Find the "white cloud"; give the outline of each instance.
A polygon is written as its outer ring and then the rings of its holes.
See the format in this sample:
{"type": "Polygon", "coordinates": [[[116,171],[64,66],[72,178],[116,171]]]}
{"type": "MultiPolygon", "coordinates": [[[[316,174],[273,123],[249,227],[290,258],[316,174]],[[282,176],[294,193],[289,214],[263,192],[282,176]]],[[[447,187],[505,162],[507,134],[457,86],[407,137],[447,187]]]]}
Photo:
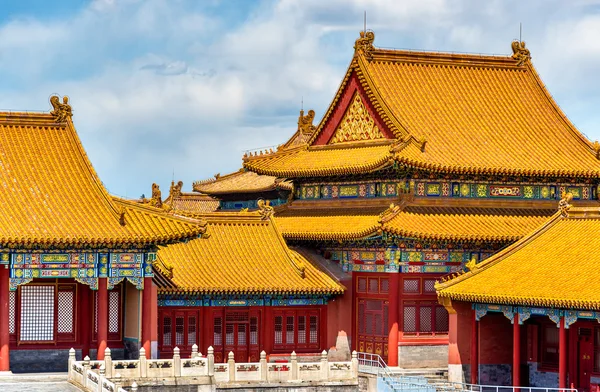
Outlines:
{"type": "Polygon", "coordinates": [[[287,0],[262,2],[251,8],[248,3],[179,1],[161,0],[95,0],[87,8],[59,20],[11,19],[0,27],[0,73],[6,82],[0,95],[0,107],[15,110],[48,109],[47,98],[53,92],[70,95],[75,115],[74,120],[91,160],[111,192],[133,196],[148,192],[151,182],[160,182],[166,194],[173,170],[189,189],[192,181],[240,168],[243,150],[282,143],[293,133],[301,99],[320,116],[326,110],[351,58],[353,42],[362,26],[363,10],[368,12],[368,26],[376,30],[376,46],[508,54],[511,40],[518,37],[519,22],[523,23],[526,40],[541,75],[567,113],[592,139],[600,136],[597,130],[600,82],[594,74],[600,59],[600,14],[590,0],[567,3],[559,1],[528,1],[422,0],[406,1],[384,0],[287,0]],[[224,11],[227,6],[250,8],[246,16],[224,11]]]}

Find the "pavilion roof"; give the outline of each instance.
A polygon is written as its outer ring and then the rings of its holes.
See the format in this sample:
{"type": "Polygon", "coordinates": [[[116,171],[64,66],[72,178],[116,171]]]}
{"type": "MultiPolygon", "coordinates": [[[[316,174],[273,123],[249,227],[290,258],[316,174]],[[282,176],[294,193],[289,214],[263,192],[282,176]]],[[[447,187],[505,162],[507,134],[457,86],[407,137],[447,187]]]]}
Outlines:
{"type": "Polygon", "coordinates": [[[213,212],[217,210],[219,206],[219,200],[205,194],[194,192],[183,192],[176,196],[169,196],[163,203],[171,208],[177,214],[181,212],[196,214],[201,214],[213,212]]]}
{"type": "Polygon", "coordinates": [[[275,176],[261,175],[241,169],[239,171],[222,176],[217,174],[214,179],[195,182],[193,186],[194,191],[210,195],[216,196],[235,193],[259,193],[278,189],[291,190],[292,186],[291,182],[283,180],[278,180],[275,176]]]}
{"type": "Polygon", "coordinates": [[[596,287],[598,280],[597,267],[600,263],[600,242],[595,239],[600,229],[600,209],[596,207],[572,207],[563,216],[559,211],[533,232],[497,254],[477,264],[468,266],[471,270],[436,285],[439,297],[462,301],[499,304],[586,309],[600,309],[600,292],[596,287]]]}
{"type": "Polygon", "coordinates": [[[208,294],[304,294],[320,295],[339,294],[344,291],[344,287],[318,268],[309,260],[298,253],[288,248],[273,219],[263,217],[257,212],[233,213],[225,212],[204,215],[207,222],[207,230],[203,237],[186,242],[161,247],[158,252],[156,265],[163,274],[169,275],[175,287],[160,288],[162,292],[188,292],[208,294]]]}
{"type": "MultiPolygon", "coordinates": [[[[149,208],[139,208],[133,204],[113,199],[107,192],[92,166],[78,137],[69,114],[58,114],[56,109],[53,113],[0,113],[0,210],[0,245],[7,248],[88,247],[121,247],[153,245],[197,237],[205,229],[198,221],[170,216],[159,209],[149,208]]],[[[69,105],[58,108],[70,111],[69,105]]]]}
{"type": "Polygon", "coordinates": [[[396,162],[405,166],[446,173],[454,173],[570,177],[594,177],[600,175],[599,144],[589,142],[570,122],[545,87],[530,60],[529,51],[517,42],[513,43],[514,54],[510,56],[493,56],[380,49],[373,47],[373,35],[369,45],[358,41],[355,55],[335,97],[320,123],[308,134],[298,131],[291,141],[275,152],[244,157],[244,167],[257,173],[283,177],[305,177],[363,173],[373,171],[396,162]],[[368,132],[358,126],[353,129],[343,124],[357,118],[375,128],[375,132],[368,132]],[[380,144],[384,139],[394,139],[392,149],[380,144]],[[305,134],[301,142],[296,139],[305,134]]]}
{"type": "Polygon", "coordinates": [[[515,241],[532,231],[551,216],[555,209],[535,208],[511,208],[510,203],[501,207],[442,206],[414,203],[403,203],[388,209],[380,203],[346,203],[338,206],[330,205],[321,206],[314,202],[293,202],[290,207],[282,209],[275,214],[275,218],[285,239],[298,240],[347,240],[367,238],[384,232],[410,238],[462,241],[515,241]]]}

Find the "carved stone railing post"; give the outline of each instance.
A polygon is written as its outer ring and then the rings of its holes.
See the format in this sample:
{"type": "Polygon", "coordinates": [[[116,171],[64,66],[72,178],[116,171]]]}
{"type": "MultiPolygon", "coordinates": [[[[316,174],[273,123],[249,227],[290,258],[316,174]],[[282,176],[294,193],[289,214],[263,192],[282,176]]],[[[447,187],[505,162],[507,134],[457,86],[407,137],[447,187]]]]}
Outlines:
{"type": "Polygon", "coordinates": [[[181,366],[180,349],[177,347],[174,348],[173,363],[173,373],[174,377],[177,377],[181,376],[181,366]]]}
{"type": "Polygon", "coordinates": [[[195,359],[198,355],[198,346],[195,344],[193,344],[191,354],[191,359],[195,359]]]}
{"type": "Polygon", "coordinates": [[[69,351],[68,364],[68,377],[71,378],[72,366],[73,364],[76,360],[76,352],[74,348],[71,348],[69,351]]]}
{"type": "Polygon", "coordinates": [[[228,355],[228,362],[229,378],[228,382],[234,382],[235,380],[235,365],[234,354],[231,350],[228,355]]]}
{"type": "Polygon", "coordinates": [[[88,385],[88,380],[87,373],[91,371],[90,360],[89,356],[86,356],[83,360],[83,364],[84,372],[83,377],[84,375],[84,379],[83,383],[86,388],[88,385]]]}
{"type": "Polygon", "coordinates": [[[107,347],[105,350],[105,360],[104,358],[105,366],[105,373],[107,378],[112,378],[112,369],[113,369],[112,365],[111,350],[107,347]]]}
{"type": "Polygon", "coordinates": [[[208,346],[207,363],[207,375],[210,376],[214,376],[214,350],[212,346],[208,346]]]}
{"type": "Polygon", "coordinates": [[[357,352],[355,351],[352,352],[351,366],[352,376],[353,378],[357,378],[358,376],[358,369],[359,365],[357,352]]]}
{"type": "Polygon", "coordinates": [[[147,376],[147,361],[145,349],[142,346],[139,351],[139,377],[142,378],[146,378],[147,376]]]}
{"type": "Polygon", "coordinates": [[[321,354],[321,379],[323,380],[327,380],[328,378],[328,362],[327,351],[323,350],[321,354]]]}
{"type": "Polygon", "coordinates": [[[292,351],[290,359],[291,359],[291,380],[298,380],[298,365],[297,356],[295,352],[296,351],[292,351]]]}
{"type": "Polygon", "coordinates": [[[119,389],[122,385],[121,375],[118,373],[116,374],[115,374],[112,380],[111,380],[115,386],[115,391],[118,391],[119,389]]]}
{"type": "Polygon", "coordinates": [[[136,382],[134,381],[132,385],[131,386],[131,392],[137,392],[138,390],[138,386],[136,382]]]}
{"type": "Polygon", "coordinates": [[[260,366],[261,376],[260,380],[263,382],[267,382],[268,366],[266,356],[266,352],[263,350],[260,354],[260,366]]]}

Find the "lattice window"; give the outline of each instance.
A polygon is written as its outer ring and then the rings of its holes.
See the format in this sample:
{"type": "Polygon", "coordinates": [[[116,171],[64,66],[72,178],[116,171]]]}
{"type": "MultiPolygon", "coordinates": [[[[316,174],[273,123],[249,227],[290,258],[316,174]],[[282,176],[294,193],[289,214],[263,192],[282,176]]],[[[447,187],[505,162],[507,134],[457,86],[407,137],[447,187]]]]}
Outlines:
{"type": "Polygon", "coordinates": [[[250,345],[257,345],[258,343],[258,318],[256,317],[251,317],[250,320],[250,345]]]}
{"type": "Polygon", "coordinates": [[[119,329],[120,319],[120,291],[110,291],[108,294],[108,328],[108,332],[117,334],[121,331],[119,329]]]}
{"type": "Polygon", "coordinates": [[[246,337],[247,330],[246,329],[247,325],[245,324],[237,324],[238,330],[237,332],[238,344],[239,345],[243,346],[247,344],[246,337]]]}
{"type": "Polygon", "coordinates": [[[358,278],[358,287],[357,291],[362,293],[366,292],[367,284],[367,279],[365,278],[358,278]]]}
{"type": "Polygon", "coordinates": [[[286,319],[286,344],[294,344],[294,334],[295,330],[294,325],[294,317],[292,316],[287,316],[286,319]]]}
{"type": "Polygon", "coordinates": [[[435,280],[431,279],[425,279],[424,282],[424,292],[427,293],[435,293],[435,280]]]}
{"type": "Polygon", "coordinates": [[[234,344],[234,324],[226,324],[226,328],[225,335],[226,333],[225,340],[225,344],[229,346],[235,345],[234,344]]]}
{"type": "Polygon", "coordinates": [[[554,323],[548,323],[541,326],[542,331],[541,348],[541,361],[544,366],[550,368],[557,368],[558,366],[559,355],[558,351],[559,347],[559,330],[554,323]]]}
{"type": "Polygon", "coordinates": [[[66,291],[60,290],[58,293],[57,330],[57,333],[73,333],[74,329],[74,317],[73,313],[74,301],[74,291],[66,291]]]}
{"type": "Polygon", "coordinates": [[[358,318],[359,320],[358,325],[359,333],[365,333],[365,306],[364,302],[360,302],[359,304],[358,311],[358,318]]]}
{"type": "Polygon", "coordinates": [[[220,346],[223,344],[222,335],[222,318],[220,317],[216,317],[214,318],[213,329],[213,344],[216,346],[220,346]]]}
{"type": "Polygon", "coordinates": [[[54,324],[55,286],[31,285],[33,286],[21,286],[21,309],[20,332],[20,340],[25,341],[50,341],[54,340],[54,324]]]}
{"type": "Polygon", "coordinates": [[[306,317],[304,316],[298,316],[298,343],[301,344],[305,344],[306,342],[306,317]]]}
{"type": "Polygon", "coordinates": [[[171,346],[172,344],[172,321],[171,317],[164,317],[163,320],[163,345],[166,346],[171,346]]]}
{"type": "Polygon", "coordinates": [[[283,337],[282,333],[283,327],[283,318],[280,316],[276,316],[275,319],[274,327],[275,331],[275,344],[282,344],[283,342],[283,337]]]}
{"type": "Polygon", "coordinates": [[[389,303],[385,302],[383,308],[383,335],[387,335],[388,329],[388,304],[389,303]]]}
{"type": "Polygon", "coordinates": [[[419,280],[417,279],[404,279],[403,282],[403,292],[406,293],[419,293],[419,280]]]}
{"type": "Polygon", "coordinates": [[[369,278],[368,281],[368,289],[369,293],[379,293],[379,279],[375,278],[369,278]]]}
{"type": "Polygon", "coordinates": [[[178,316],[176,317],[175,318],[175,345],[178,346],[182,346],[184,343],[184,317],[178,316]]]}
{"type": "Polygon", "coordinates": [[[14,334],[15,332],[16,306],[16,291],[9,291],[9,334],[14,334]]]}
{"type": "Polygon", "coordinates": [[[385,278],[381,278],[380,281],[380,292],[383,293],[388,293],[389,291],[389,279],[385,278]]]}
{"type": "Polygon", "coordinates": [[[368,335],[373,335],[374,333],[373,324],[373,313],[370,313],[370,312],[366,314],[366,323],[365,333],[368,335]]]}
{"type": "Polygon", "coordinates": [[[449,318],[447,310],[442,306],[437,306],[435,310],[435,331],[438,332],[448,332],[449,328],[449,318]]]}
{"type": "Polygon", "coordinates": [[[416,307],[414,306],[404,306],[403,313],[403,331],[406,332],[416,332],[416,307]]]}
{"type": "Polygon", "coordinates": [[[196,338],[196,333],[197,329],[196,322],[196,317],[194,316],[189,316],[188,319],[188,331],[187,344],[190,346],[197,343],[196,338]]]}
{"type": "Polygon", "coordinates": [[[309,321],[310,319],[309,331],[310,335],[309,336],[309,341],[312,345],[318,343],[318,317],[316,316],[310,316],[309,321]]]}
{"type": "Polygon", "coordinates": [[[374,334],[380,336],[384,334],[383,327],[383,325],[382,314],[378,313],[377,312],[374,316],[375,325],[374,328],[374,334]]]}
{"type": "Polygon", "coordinates": [[[432,330],[432,307],[426,306],[422,306],[419,311],[420,319],[419,328],[420,332],[431,332],[432,330]]]}

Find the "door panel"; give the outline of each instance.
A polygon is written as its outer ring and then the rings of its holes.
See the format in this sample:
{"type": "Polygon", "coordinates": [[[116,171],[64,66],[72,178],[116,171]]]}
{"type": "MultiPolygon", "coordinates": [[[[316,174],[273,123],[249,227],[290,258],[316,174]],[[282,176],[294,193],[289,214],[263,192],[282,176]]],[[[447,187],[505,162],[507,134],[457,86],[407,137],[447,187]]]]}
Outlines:
{"type": "Polygon", "coordinates": [[[387,347],[388,338],[387,327],[383,321],[387,321],[388,301],[380,299],[364,299],[360,298],[358,301],[358,351],[363,352],[378,354],[385,360],[387,357],[388,345],[387,347]]]}
{"type": "Polygon", "coordinates": [[[591,375],[593,370],[593,358],[594,350],[592,332],[592,328],[578,328],[578,391],[589,392],[591,375]]]}

